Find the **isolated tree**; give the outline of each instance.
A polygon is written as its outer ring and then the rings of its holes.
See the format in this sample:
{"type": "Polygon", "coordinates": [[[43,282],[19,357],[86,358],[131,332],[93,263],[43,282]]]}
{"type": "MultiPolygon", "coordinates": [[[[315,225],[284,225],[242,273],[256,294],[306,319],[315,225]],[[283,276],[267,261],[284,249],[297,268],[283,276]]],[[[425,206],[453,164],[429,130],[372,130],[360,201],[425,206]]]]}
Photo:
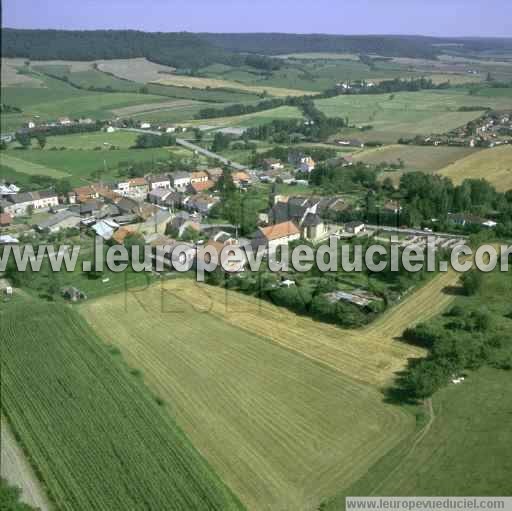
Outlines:
{"type": "Polygon", "coordinates": [[[197,128],[195,128],[194,131],[194,135],[195,139],[197,142],[201,142],[203,138],[203,133],[201,129],[197,128]]]}
{"type": "Polygon", "coordinates": [[[478,293],[482,287],[483,283],[483,274],[478,271],[474,270],[464,274],[461,278],[463,288],[466,295],[470,296],[474,295],[478,293]]]}
{"type": "Polygon", "coordinates": [[[43,134],[38,134],[36,138],[39,146],[42,151],[46,145],[47,141],[46,136],[43,134]]]}

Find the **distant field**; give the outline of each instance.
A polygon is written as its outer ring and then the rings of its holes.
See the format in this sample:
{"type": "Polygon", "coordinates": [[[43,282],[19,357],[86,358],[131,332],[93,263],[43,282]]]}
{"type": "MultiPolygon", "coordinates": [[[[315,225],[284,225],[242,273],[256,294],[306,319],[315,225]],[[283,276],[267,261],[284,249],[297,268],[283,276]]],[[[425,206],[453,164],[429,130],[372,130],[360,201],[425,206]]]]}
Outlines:
{"type": "Polygon", "coordinates": [[[133,59],[121,59],[103,60],[97,61],[98,69],[112,74],[123,79],[141,83],[146,83],[158,80],[165,76],[174,72],[175,68],[151,62],[144,58],[135,58],[133,59]]]}
{"type": "Polygon", "coordinates": [[[68,178],[74,186],[78,186],[84,183],[84,179],[88,180],[92,179],[90,174],[96,171],[101,171],[104,179],[114,179],[117,174],[117,167],[120,162],[142,161],[149,162],[160,159],[167,159],[172,154],[191,155],[191,153],[178,148],[166,149],[145,149],[141,150],[133,149],[105,150],[96,151],[92,150],[69,149],[61,151],[39,150],[31,150],[21,151],[15,150],[2,152],[1,159],[2,164],[12,168],[18,172],[32,174],[46,175],[56,178],[68,178]]]}
{"type": "Polygon", "coordinates": [[[121,131],[117,131],[113,133],[100,132],[54,136],[47,138],[46,151],[53,147],[65,147],[68,149],[83,149],[90,150],[99,147],[103,147],[112,145],[126,149],[133,146],[137,137],[136,133],[121,131]]]}
{"type": "Polygon", "coordinates": [[[25,73],[20,73],[17,69],[24,67],[25,61],[24,59],[13,59],[1,58],[1,87],[24,85],[29,85],[35,87],[40,86],[42,82],[33,76],[25,73]]]}
{"type": "Polygon", "coordinates": [[[504,191],[512,189],[512,146],[506,145],[507,146],[498,147],[479,152],[475,154],[462,159],[442,169],[440,173],[452,179],[456,184],[460,184],[463,180],[471,178],[478,179],[482,178],[487,180],[496,187],[497,191],[504,191]]]}
{"type": "Polygon", "coordinates": [[[190,87],[200,89],[212,88],[241,90],[256,93],[262,93],[265,91],[272,96],[280,97],[287,96],[303,96],[308,92],[289,88],[284,88],[261,85],[248,85],[233,81],[211,78],[192,77],[181,75],[170,75],[153,82],[158,84],[185,87],[190,87]]]}
{"type": "Polygon", "coordinates": [[[481,115],[479,111],[467,112],[458,112],[460,106],[482,106],[499,109],[510,107],[510,100],[506,97],[483,97],[473,96],[463,91],[423,91],[421,92],[403,92],[390,95],[346,95],[316,101],[317,107],[329,116],[348,116],[350,123],[358,125],[371,125],[375,128],[363,134],[366,139],[379,140],[385,142],[395,142],[401,137],[412,137],[419,134],[442,133],[460,126],[481,115]]]}
{"type": "Polygon", "coordinates": [[[436,147],[424,146],[390,145],[378,148],[364,150],[353,155],[353,159],[357,161],[362,161],[370,164],[389,163],[397,164],[401,159],[404,163],[404,170],[432,172],[439,170],[461,159],[471,155],[475,154],[480,150],[463,147],[448,147],[442,146],[436,147]]]}
{"type": "Polygon", "coordinates": [[[193,443],[250,510],[292,509],[298,511],[315,509],[320,501],[361,477],[369,466],[414,430],[414,418],[402,408],[385,405],[378,389],[359,380],[369,376],[367,369],[353,374],[353,364],[360,368],[367,366],[389,375],[399,358],[401,363],[417,350],[404,345],[389,349],[385,344],[374,348],[364,332],[348,339],[338,329],[303,319],[283,310],[236,293],[226,293],[220,288],[200,287],[186,278],[137,292],[113,296],[81,305],[80,310],[101,337],[119,347],[130,363],[143,370],[147,384],[171,403],[178,422],[190,437],[193,443]],[[317,359],[326,357],[328,351],[339,360],[339,371],[334,371],[317,359]],[[308,343],[316,345],[316,356],[308,355],[308,343]]]}
{"type": "Polygon", "coordinates": [[[153,509],[242,510],[241,506],[187,439],[172,417],[172,409],[158,404],[157,399],[144,387],[136,373],[131,372],[96,336],[80,315],[68,306],[37,301],[18,295],[10,304],[2,304],[0,311],[0,336],[2,340],[1,374],[2,380],[2,408],[34,465],[57,509],[65,511],[88,511],[92,509],[153,509]]]}
{"type": "MultiPolygon", "coordinates": [[[[0,160],[1,164],[7,166],[20,173],[31,175],[43,175],[57,179],[69,177],[70,174],[62,170],[58,170],[54,168],[34,162],[29,161],[16,157],[22,151],[17,151],[13,157],[12,152],[1,151],[0,160]]],[[[24,155],[27,154],[31,151],[25,151],[24,155]]]]}
{"type": "Polygon", "coordinates": [[[160,103],[153,103],[149,105],[137,105],[115,109],[112,112],[117,116],[122,117],[128,117],[141,114],[149,115],[155,113],[163,111],[170,111],[189,107],[199,105],[204,109],[206,104],[188,100],[174,100],[160,103]]]}
{"type": "Polygon", "coordinates": [[[306,60],[323,60],[321,59],[330,60],[352,60],[359,61],[359,54],[343,53],[333,53],[319,52],[317,53],[295,53],[284,55],[279,55],[278,58],[289,58],[293,59],[306,60]]]}
{"type": "Polygon", "coordinates": [[[282,119],[301,119],[303,116],[302,112],[296,107],[283,106],[271,110],[267,110],[245,115],[220,118],[206,119],[197,120],[183,123],[185,125],[206,125],[218,127],[226,127],[230,126],[237,127],[252,127],[268,123],[273,120],[282,119]]]}

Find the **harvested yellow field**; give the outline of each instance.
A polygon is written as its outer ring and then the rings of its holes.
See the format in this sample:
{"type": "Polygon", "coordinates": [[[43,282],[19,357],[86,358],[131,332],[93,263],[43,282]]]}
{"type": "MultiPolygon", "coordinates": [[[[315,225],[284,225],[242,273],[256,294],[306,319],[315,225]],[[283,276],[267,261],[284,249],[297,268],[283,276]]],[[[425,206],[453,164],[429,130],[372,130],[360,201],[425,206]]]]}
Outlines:
{"type": "Polygon", "coordinates": [[[272,96],[279,97],[313,95],[318,94],[315,92],[306,92],[308,91],[276,87],[269,87],[243,84],[239,82],[212,78],[195,77],[176,75],[168,75],[164,78],[152,81],[157,84],[200,89],[205,89],[209,88],[216,89],[235,89],[260,94],[265,91],[272,96]]]}
{"type": "Polygon", "coordinates": [[[430,318],[442,311],[454,299],[451,295],[443,293],[444,289],[456,285],[459,277],[454,271],[437,276],[403,302],[364,329],[346,330],[298,315],[264,301],[235,292],[227,292],[223,289],[183,280],[166,285],[166,291],[173,293],[200,310],[205,311],[237,327],[271,340],[280,345],[364,383],[382,385],[388,382],[395,372],[403,368],[408,358],[424,356],[423,350],[397,340],[407,327],[430,318]]]}
{"type": "Polygon", "coordinates": [[[459,184],[466,179],[485,179],[491,183],[497,190],[502,192],[512,189],[512,145],[507,145],[482,151],[462,159],[446,167],[440,171],[441,174],[453,180],[455,184],[459,184]]]}
{"type": "MultiPolygon", "coordinates": [[[[385,404],[380,389],[346,375],[356,367],[365,367],[364,359],[375,365],[376,340],[365,341],[365,334],[346,340],[344,331],[317,323],[307,322],[274,306],[231,292],[198,284],[190,280],[179,280],[82,304],[79,309],[94,329],[105,341],[119,347],[129,366],[141,369],[146,383],[164,400],[192,442],[250,511],[290,510],[299,511],[315,511],[321,502],[362,477],[373,464],[401,441],[415,432],[415,418],[403,408],[385,404]],[[323,345],[330,356],[340,358],[337,371],[320,362],[328,356],[322,352],[323,345]],[[312,353],[316,337],[322,340],[316,344],[319,353],[312,353]],[[280,336],[285,336],[285,342],[280,346],[280,336]],[[365,352],[371,346],[375,353],[365,352]]],[[[383,345],[384,356],[378,360],[391,370],[388,361],[416,353],[402,345],[397,353],[383,345]]]]}

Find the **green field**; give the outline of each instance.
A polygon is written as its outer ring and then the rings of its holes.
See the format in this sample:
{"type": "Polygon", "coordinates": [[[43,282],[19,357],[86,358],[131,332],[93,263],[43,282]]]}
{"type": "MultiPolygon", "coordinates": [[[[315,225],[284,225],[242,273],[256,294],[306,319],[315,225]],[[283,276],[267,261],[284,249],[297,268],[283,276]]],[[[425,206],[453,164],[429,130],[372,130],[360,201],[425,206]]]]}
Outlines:
{"type": "Polygon", "coordinates": [[[510,99],[505,96],[482,97],[471,95],[464,89],[444,91],[401,92],[391,95],[345,95],[315,101],[318,108],[327,115],[332,116],[348,117],[350,124],[359,125],[372,125],[374,129],[357,134],[353,132],[349,135],[354,138],[363,138],[367,140],[374,140],[390,143],[396,142],[401,137],[411,138],[416,135],[427,135],[433,133],[443,133],[460,126],[480,116],[483,112],[459,112],[458,109],[463,106],[483,106],[498,109],[510,108],[510,99]]]}
{"type": "Polygon", "coordinates": [[[48,137],[45,151],[52,147],[66,147],[66,149],[78,149],[91,150],[99,147],[114,146],[127,149],[133,146],[138,135],[134,133],[123,131],[119,131],[112,133],[100,132],[54,136],[48,137]]]}
{"type": "Polygon", "coordinates": [[[70,176],[70,174],[64,170],[59,170],[47,165],[40,164],[36,161],[32,161],[26,159],[22,159],[18,157],[21,153],[21,151],[11,152],[3,151],[0,157],[1,166],[6,166],[11,168],[17,172],[30,175],[42,175],[57,179],[66,178],[70,176]]]}
{"type": "Polygon", "coordinates": [[[92,179],[91,174],[101,170],[103,179],[112,180],[118,175],[117,165],[129,162],[148,162],[148,171],[151,167],[153,161],[169,159],[170,155],[191,156],[190,152],[179,148],[146,149],[92,150],[71,149],[54,151],[46,149],[42,151],[37,149],[29,150],[14,150],[4,151],[1,156],[1,163],[19,173],[45,175],[56,178],[68,178],[73,185],[83,185],[85,181],[92,179]]]}
{"type": "MultiPolygon", "coordinates": [[[[475,371],[468,371],[465,381],[460,385],[450,384],[432,396],[433,405],[424,429],[404,440],[402,444],[388,453],[355,484],[338,495],[328,506],[329,511],[343,509],[345,495],[431,495],[436,496],[457,495],[461,496],[482,495],[512,495],[510,476],[512,468],[512,445],[510,441],[510,425],[512,380],[510,371],[484,367],[475,371]]],[[[512,324],[510,302],[506,299],[512,291],[512,277],[496,271],[486,275],[480,292],[471,297],[459,296],[454,303],[467,313],[474,311],[484,311],[492,316],[492,333],[501,341],[500,354],[512,354],[511,332],[512,324]]],[[[438,316],[432,320],[438,323],[449,323],[453,318],[438,316]]]]}
{"type": "Polygon", "coordinates": [[[136,373],[130,371],[97,338],[81,317],[71,308],[56,304],[49,304],[18,296],[13,302],[0,307],[0,333],[2,340],[2,407],[43,482],[49,495],[58,509],[74,511],[97,509],[190,509],[223,511],[243,508],[195,450],[172,419],[173,408],[158,401],[143,385],[136,373]]]}

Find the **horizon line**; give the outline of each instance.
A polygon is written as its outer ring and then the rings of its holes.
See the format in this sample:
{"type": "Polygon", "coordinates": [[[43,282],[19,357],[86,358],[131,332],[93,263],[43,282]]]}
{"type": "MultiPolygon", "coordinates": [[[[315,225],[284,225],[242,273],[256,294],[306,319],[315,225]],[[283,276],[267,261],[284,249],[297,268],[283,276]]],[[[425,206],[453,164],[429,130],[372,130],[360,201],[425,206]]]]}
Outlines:
{"type": "Polygon", "coordinates": [[[1,26],[2,30],[62,31],[67,32],[95,32],[126,31],[139,32],[153,34],[177,34],[184,33],[196,35],[208,34],[225,35],[287,35],[310,36],[356,37],[413,37],[429,39],[452,39],[463,40],[486,39],[508,39],[512,40],[512,36],[492,35],[429,35],[417,33],[342,33],[316,32],[297,32],[275,31],[252,31],[248,32],[232,31],[201,31],[179,30],[170,31],[152,30],[147,30],[135,28],[59,28],[47,27],[29,28],[25,27],[1,26]]]}

